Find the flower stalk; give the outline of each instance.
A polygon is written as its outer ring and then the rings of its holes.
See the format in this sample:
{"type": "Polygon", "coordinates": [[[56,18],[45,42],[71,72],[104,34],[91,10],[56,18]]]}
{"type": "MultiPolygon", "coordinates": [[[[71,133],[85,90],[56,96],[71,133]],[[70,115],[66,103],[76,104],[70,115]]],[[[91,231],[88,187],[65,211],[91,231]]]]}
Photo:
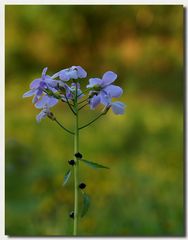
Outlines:
{"type": "MultiPolygon", "coordinates": [[[[75,160],[76,164],[74,166],[74,224],[73,235],[76,236],[78,232],[78,212],[79,208],[78,203],[78,196],[79,186],[78,188],[79,182],[79,161],[77,157],[75,155],[75,160]]],[[[75,127],[74,144],[74,154],[78,153],[79,151],[79,117],[78,108],[77,87],[77,83],[76,86],[76,91],[74,104],[75,106],[74,110],[75,112],[75,127]]]]}
{"type": "Polygon", "coordinates": [[[65,94],[66,101],[70,109],[75,116],[76,114],[75,110],[74,110],[69,102],[69,101],[66,95],[65,94]]]}

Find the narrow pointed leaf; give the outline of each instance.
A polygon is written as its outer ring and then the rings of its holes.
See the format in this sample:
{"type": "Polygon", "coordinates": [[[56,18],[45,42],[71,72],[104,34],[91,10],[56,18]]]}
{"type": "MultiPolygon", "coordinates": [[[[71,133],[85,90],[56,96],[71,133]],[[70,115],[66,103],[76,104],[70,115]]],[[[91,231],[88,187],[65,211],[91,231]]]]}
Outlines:
{"type": "Polygon", "coordinates": [[[83,193],[83,206],[81,214],[81,217],[84,217],[88,210],[90,205],[91,200],[89,196],[85,193],[83,193]]]}
{"type": "Polygon", "coordinates": [[[69,179],[71,175],[71,170],[69,169],[66,173],[64,177],[64,179],[63,186],[65,186],[69,179]]]}
{"type": "Polygon", "coordinates": [[[87,165],[91,167],[96,169],[97,168],[102,168],[109,169],[109,167],[103,165],[93,162],[83,159],[78,159],[87,165]]]}

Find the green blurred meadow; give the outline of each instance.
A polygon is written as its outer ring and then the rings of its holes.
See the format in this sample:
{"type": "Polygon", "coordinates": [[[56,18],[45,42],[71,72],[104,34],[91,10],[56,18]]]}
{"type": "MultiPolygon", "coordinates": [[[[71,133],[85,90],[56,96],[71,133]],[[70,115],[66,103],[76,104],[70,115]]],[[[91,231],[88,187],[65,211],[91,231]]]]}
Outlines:
{"type": "MultiPolygon", "coordinates": [[[[81,65],[88,73],[88,77],[100,77],[106,70],[112,70],[118,74],[117,84],[123,87],[124,93],[121,98],[127,105],[126,115],[114,116],[111,111],[92,126],[80,132],[80,141],[81,151],[87,159],[109,166],[110,170],[94,170],[82,165],[80,171],[81,180],[87,183],[87,192],[91,195],[92,203],[87,215],[80,221],[79,236],[183,236],[185,231],[184,226],[184,194],[183,113],[184,88],[183,49],[183,6],[179,5],[169,6],[129,5],[115,6],[89,5],[6,5],[5,9],[6,97],[6,177],[6,234],[12,236],[55,236],[72,234],[73,221],[67,216],[73,207],[73,178],[66,187],[62,187],[63,178],[68,167],[67,160],[72,159],[73,149],[73,138],[47,118],[37,125],[35,117],[38,112],[31,104],[31,98],[22,99],[23,93],[27,91],[32,80],[40,76],[43,67],[48,66],[50,74],[73,65],[81,65]]],[[[73,128],[73,116],[65,106],[60,104],[54,108],[54,113],[69,129],[73,128]]],[[[98,113],[87,109],[82,111],[81,123],[85,123],[94,117],[98,113]]],[[[88,80],[83,80],[85,85],[88,80]]]]}

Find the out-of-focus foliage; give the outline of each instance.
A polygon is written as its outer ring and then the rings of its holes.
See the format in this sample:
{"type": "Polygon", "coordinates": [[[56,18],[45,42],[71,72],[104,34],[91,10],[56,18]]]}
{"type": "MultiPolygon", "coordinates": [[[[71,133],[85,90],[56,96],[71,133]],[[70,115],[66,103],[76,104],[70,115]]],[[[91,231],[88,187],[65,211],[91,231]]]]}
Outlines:
{"type": "MultiPolygon", "coordinates": [[[[81,150],[86,159],[110,166],[110,170],[93,170],[81,163],[80,177],[87,185],[87,193],[92,196],[91,208],[80,224],[80,235],[137,236],[184,235],[183,183],[183,97],[184,93],[183,58],[183,6],[110,6],[22,5],[7,5],[5,9],[6,23],[6,181],[6,235],[71,235],[73,222],[67,214],[73,209],[73,180],[66,187],[62,187],[63,177],[68,168],[67,160],[72,159],[73,147],[73,139],[47,118],[38,125],[34,118],[39,111],[33,107],[30,99],[22,99],[22,95],[28,88],[29,82],[40,75],[43,67],[48,66],[50,74],[61,69],[74,65],[80,65],[86,69],[90,77],[100,77],[106,70],[112,70],[118,73],[118,84],[124,88],[124,94],[121,100],[127,103],[127,113],[123,116],[115,116],[110,113],[87,129],[82,129],[80,142],[81,150]]],[[[73,117],[67,108],[61,104],[54,108],[54,113],[67,127],[73,128],[73,117]]],[[[81,122],[87,122],[96,114],[87,110],[83,110],[81,122]]]]}

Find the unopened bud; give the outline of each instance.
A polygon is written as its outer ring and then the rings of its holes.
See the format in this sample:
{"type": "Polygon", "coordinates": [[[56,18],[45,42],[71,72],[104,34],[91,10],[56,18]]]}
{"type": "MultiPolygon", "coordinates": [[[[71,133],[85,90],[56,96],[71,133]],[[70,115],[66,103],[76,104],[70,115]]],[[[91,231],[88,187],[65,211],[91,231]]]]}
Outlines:
{"type": "Polygon", "coordinates": [[[53,113],[52,112],[48,112],[47,117],[48,115],[48,119],[49,118],[52,120],[56,120],[56,119],[53,113]]]}

